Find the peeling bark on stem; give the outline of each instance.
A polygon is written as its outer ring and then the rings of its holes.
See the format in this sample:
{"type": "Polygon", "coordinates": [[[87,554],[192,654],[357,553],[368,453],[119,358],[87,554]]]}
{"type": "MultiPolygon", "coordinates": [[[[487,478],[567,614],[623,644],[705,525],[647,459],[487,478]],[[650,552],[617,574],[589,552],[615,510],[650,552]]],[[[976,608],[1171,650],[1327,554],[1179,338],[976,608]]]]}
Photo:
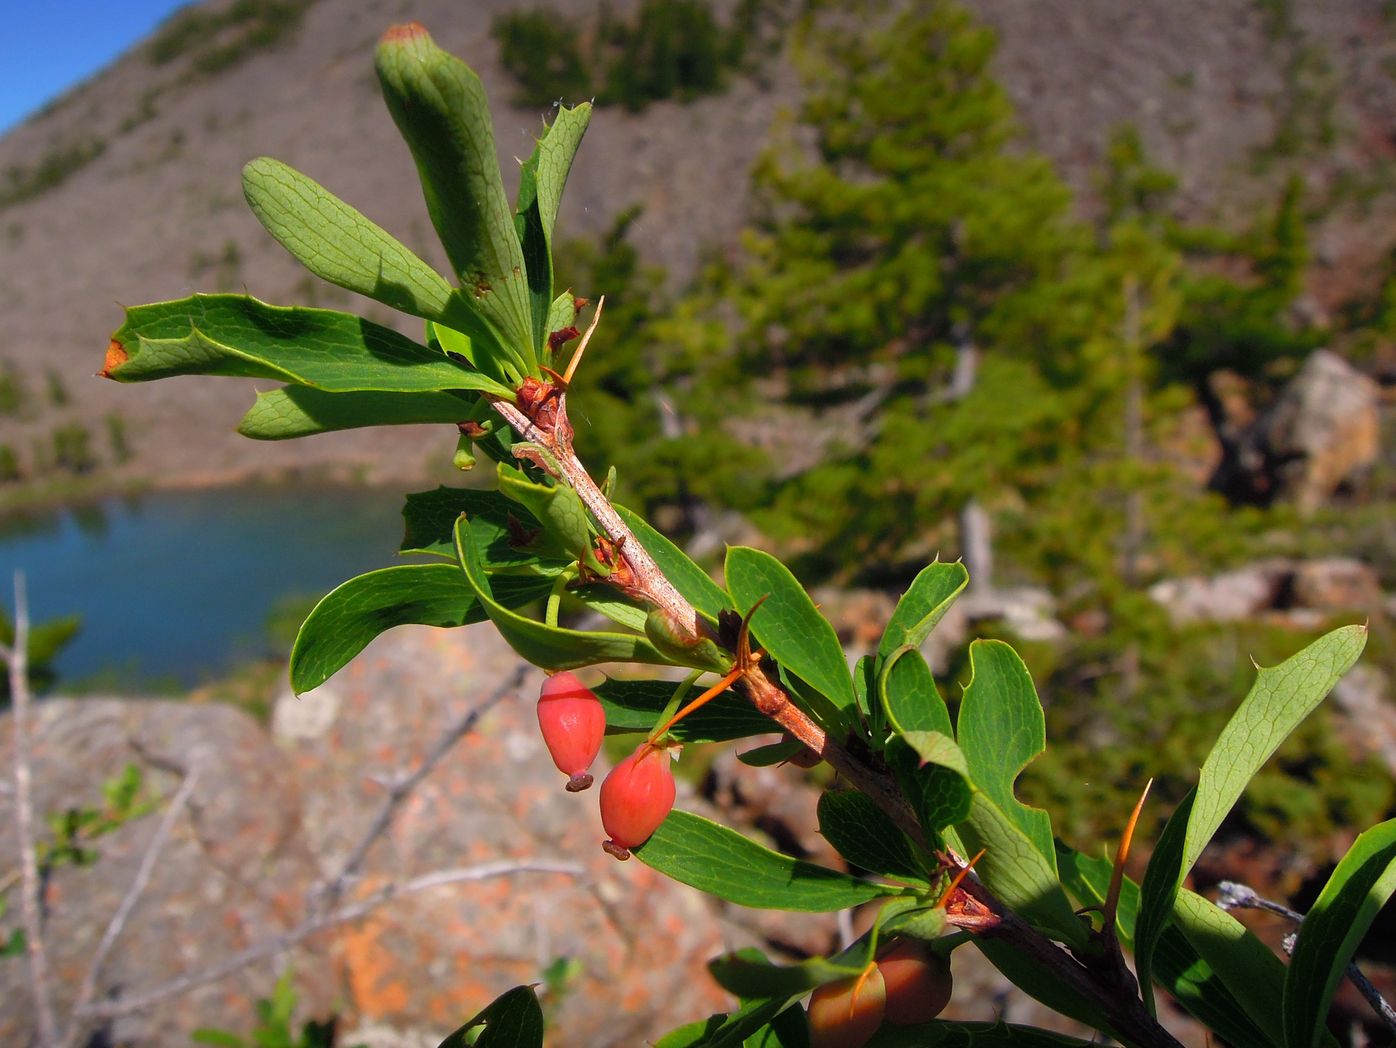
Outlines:
{"type": "Polygon", "coordinates": [[[569,438],[564,439],[559,435],[570,432],[566,419],[565,393],[560,395],[557,415],[560,424],[551,432],[539,426],[515,405],[503,400],[493,400],[493,407],[525,440],[540,444],[553,454],[562,472],[564,481],[574,489],[599,526],[615,544],[634,574],[637,590],[654,605],[672,616],[673,621],[696,642],[703,638],[705,631],[696,610],[680,595],[643,547],[635,538],[578,460],[569,438]]]}

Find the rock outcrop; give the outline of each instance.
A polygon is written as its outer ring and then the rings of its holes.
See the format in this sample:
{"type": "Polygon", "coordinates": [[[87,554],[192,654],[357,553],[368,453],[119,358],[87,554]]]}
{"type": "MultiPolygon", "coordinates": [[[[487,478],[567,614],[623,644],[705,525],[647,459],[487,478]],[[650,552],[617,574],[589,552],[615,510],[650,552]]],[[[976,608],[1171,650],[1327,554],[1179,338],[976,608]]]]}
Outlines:
{"type": "MultiPolygon", "coordinates": [[[[341,1015],[347,1043],[435,1043],[495,996],[513,985],[538,982],[552,960],[572,957],[581,966],[563,998],[549,1003],[555,1045],[634,1044],[733,1003],[705,975],[704,963],[728,946],[732,933],[703,895],[663,878],[637,861],[620,864],[603,853],[594,793],[568,796],[538,737],[531,702],[522,694],[495,706],[410,795],[347,889],[345,904],[420,875],[503,860],[550,859],[577,862],[581,874],[521,873],[441,886],[393,900],[366,917],[308,940],[288,956],[305,1016],[341,1015]]],[[[182,766],[202,769],[190,802],[176,824],[147,890],[105,968],[98,999],[117,1001],[200,969],[302,921],[310,892],[338,869],[374,819],[390,781],[414,768],[446,727],[514,671],[518,661],[488,626],[464,630],[401,629],[383,636],[328,685],[298,699],[286,693],[275,702],[274,737],[233,707],[160,701],[104,699],[43,701],[36,708],[34,773],[41,814],[78,802],[100,804],[100,784],[132,760],[146,768],[149,788],[168,799],[182,766]]],[[[95,946],[133,877],[159,817],[150,814],[99,840],[95,866],[60,868],[49,883],[47,938],[58,1012],[64,1016],[95,946]]],[[[198,1026],[249,1032],[256,1000],[271,991],[278,968],[268,961],[113,1023],[104,1032],[112,1043],[183,1046],[198,1026]]],[[[0,1044],[27,1044],[33,1021],[22,963],[6,962],[0,971],[0,1044]]],[[[10,796],[0,796],[0,853],[16,856],[10,796]]],[[[0,723],[0,765],[11,766],[9,718],[0,723]]]]}
{"type": "Polygon", "coordinates": [[[1239,621],[1264,616],[1307,629],[1333,611],[1372,612],[1380,609],[1384,598],[1378,577],[1371,567],[1353,558],[1333,557],[1298,560],[1272,557],[1212,576],[1190,576],[1159,581],[1148,590],[1151,597],[1166,608],[1175,623],[1239,621]]]}
{"type": "Polygon", "coordinates": [[[1313,353],[1268,409],[1249,421],[1216,387],[1213,392],[1220,427],[1224,455],[1211,484],[1235,501],[1265,504],[1290,501],[1304,511],[1314,511],[1343,487],[1355,483],[1376,463],[1380,452],[1380,394],[1376,383],[1335,353],[1321,349],[1313,353]]]}

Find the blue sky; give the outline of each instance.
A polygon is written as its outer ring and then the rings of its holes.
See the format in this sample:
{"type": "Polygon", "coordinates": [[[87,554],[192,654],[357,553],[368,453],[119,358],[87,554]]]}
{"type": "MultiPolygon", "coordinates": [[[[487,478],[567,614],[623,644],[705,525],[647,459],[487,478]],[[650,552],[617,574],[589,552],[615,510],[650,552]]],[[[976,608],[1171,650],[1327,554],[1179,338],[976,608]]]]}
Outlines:
{"type": "Polygon", "coordinates": [[[5,69],[5,85],[0,91],[0,135],[69,87],[98,71],[147,34],[188,0],[101,0],[32,0],[6,5],[4,32],[0,34],[0,68],[5,69]]]}

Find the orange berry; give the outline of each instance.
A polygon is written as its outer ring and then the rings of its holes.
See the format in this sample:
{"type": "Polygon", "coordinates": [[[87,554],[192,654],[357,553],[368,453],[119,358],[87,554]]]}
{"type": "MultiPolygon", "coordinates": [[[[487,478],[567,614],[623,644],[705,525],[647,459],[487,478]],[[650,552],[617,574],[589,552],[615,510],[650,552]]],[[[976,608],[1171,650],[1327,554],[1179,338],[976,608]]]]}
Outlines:
{"type": "Polygon", "coordinates": [[[810,998],[807,1013],[810,1035],[810,1048],[862,1048],[873,1036],[881,1025],[885,1014],[886,990],[882,973],[874,966],[867,973],[824,985],[816,989],[810,998]]]}
{"type": "Polygon", "coordinates": [[[589,769],[600,749],[605,730],[605,714],[600,700],[570,672],[561,672],[547,678],[543,683],[537,708],[538,721],[545,744],[557,768],[570,777],[565,789],[574,793],[587,788],[594,782],[589,769]]]}
{"type": "Polygon", "coordinates": [[[620,859],[629,858],[629,850],[643,844],[666,818],[673,807],[676,791],[668,752],[646,741],[613,769],[602,783],[600,794],[600,809],[603,826],[610,839],[603,845],[608,852],[620,859]]]}
{"type": "Polygon", "coordinates": [[[886,1021],[898,1025],[914,1025],[931,1021],[941,1013],[952,997],[953,983],[949,959],[936,953],[922,940],[906,937],[896,939],[878,955],[877,966],[883,975],[886,991],[886,1021]]]}

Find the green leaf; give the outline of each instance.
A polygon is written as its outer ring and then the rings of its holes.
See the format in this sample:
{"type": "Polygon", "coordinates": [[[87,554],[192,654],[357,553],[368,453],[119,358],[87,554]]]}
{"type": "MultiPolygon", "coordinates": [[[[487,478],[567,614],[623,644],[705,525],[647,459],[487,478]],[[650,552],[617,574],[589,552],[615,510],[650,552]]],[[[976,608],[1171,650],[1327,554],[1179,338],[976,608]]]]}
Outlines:
{"type": "Polygon", "coordinates": [[[869,1048],[1089,1048],[1097,1042],[1085,1041],[1037,1027],[1002,1023],[934,1021],[930,1023],[901,1028],[887,1023],[867,1044],[869,1048]]]}
{"type": "Polygon", "coordinates": [[[440,1048],[543,1048],[544,1017],[534,990],[531,986],[520,986],[506,992],[440,1043],[440,1048]],[[485,1028],[475,1036],[474,1031],[480,1027],[485,1028]]]}
{"type": "Polygon", "coordinates": [[[564,185],[574,157],[590,118],[591,104],[583,103],[571,108],[560,106],[555,121],[547,129],[529,159],[522,165],[515,218],[516,230],[526,263],[532,308],[534,339],[541,355],[545,353],[550,309],[552,305],[552,253],[553,231],[564,185]]]}
{"type": "MultiPolygon", "coordinates": [[[[759,644],[785,669],[801,678],[842,712],[857,705],[846,655],[831,624],[819,613],[812,600],[787,567],[770,554],[749,547],[729,547],[725,564],[726,583],[739,610],[745,613],[765,596],[766,600],[752,620],[751,629],[759,644]]],[[[817,719],[828,719],[828,710],[814,710],[817,719]]]]}
{"type": "Polygon", "coordinates": [[[376,68],[386,103],[415,160],[430,216],[468,300],[499,334],[501,346],[515,356],[524,376],[538,373],[532,334],[532,318],[523,253],[514,228],[512,211],[504,194],[487,101],[479,77],[463,62],[438,48],[424,29],[414,24],[391,29],[377,48],[376,68]]]}
{"type": "Polygon", "coordinates": [[[988,886],[1041,928],[1074,945],[1084,945],[1085,934],[1058,882],[1055,851],[1049,817],[1045,812],[1022,804],[1014,794],[1014,782],[1025,766],[1045,748],[1045,729],[1041,705],[1025,665],[1013,649],[1000,641],[975,641],[970,648],[972,679],[966,687],[958,717],[958,740],[974,789],[969,815],[957,827],[967,847],[987,852],[976,868],[988,886]]]}
{"type": "Polygon", "coordinates": [[[884,907],[883,913],[886,917],[882,925],[883,933],[888,936],[897,935],[905,935],[930,941],[947,934],[948,916],[944,907],[932,906],[927,903],[923,903],[893,914],[887,915],[888,907],[884,907]]]}
{"type": "Polygon", "coordinates": [[[898,887],[867,882],[777,853],[728,828],[691,813],[675,810],[644,845],[632,851],[639,859],[670,878],[741,906],[807,912],[832,912],[900,892],[898,887]]]}
{"type": "MultiPolygon", "coordinates": [[[[576,491],[567,484],[556,482],[549,484],[536,483],[527,477],[524,472],[501,461],[496,468],[500,492],[527,509],[543,526],[548,536],[575,558],[600,573],[604,570],[595,555],[592,545],[593,530],[585,507],[576,491]]],[[[639,629],[644,629],[642,620],[639,629]]]]}
{"type": "Polygon", "coordinates": [[[663,573],[690,604],[710,619],[715,620],[721,611],[733,606],[731,596],[669,539],[657,531],[638,513],[616,504],[613,508],[663,573]]]}
{"type": "Polygon", "coordinates": [[[879,698],[891,726],[899,735],[915,731],[936,732],[953,739],[954,733],[949,713],[939,692],[930,668],[921,652],[913,647],[905,646],[894,650],[884,663],[878,682],[879,698]]]}
{"type": "Polygon", "coordinates": [[[810,1048],[808,1025],[802,1009],[796,1008],[787,1008],[776,1016],[770,1023],[748,1036],[742,1048],[810,1048]]]}
{"type": "MultiPolygon", "coordinates": [[[[655,1048],[744,1048],[748,1038],[758,1036],[779,1021],[780,1017],[799,999],[797,995],[787,997],[750,1000],[734,1013],[712,1015],[708,1019],[687,1024],[669,1033],[655,1043],[655,1048]]],[[[805,1027],[802,1011],[799,1017],[801,1029],[805,1027]]]]}
{"type": "Polygon", "coordinates": [[[1136,964],[1147,1001],[1152,1001],[1150,985],[1152,954],[1159,937],[1174,908],[1174,900],[1183,881],[1249,781],[1299,723],[1311,713],[1361,654],[1366,642],[1366,626],[1349,626],[1332,631],[1276,667],[1259,668],[1256,682],[1218,738],[1201,769],[1198,785],[1173,813],[1156,846],[1141,886],[1141,905],[1136,942],[1136,964]]]}
{"type": "MultiPolygon", "coordinates": [[[[319,686],[358,654],[371,640],[392,627],[410,623],[442,627],[454,627],[485,620],[485,612],[457,565],[435,563],[392,566],[349,579],[319,601],[300,628],[289,660],[292,688],[299,694],[319,686]]],[[[551,583],[547,577],[497,576],[492,584],[500,602],[512,607],[546,596],[551,583]]]]}
{"type": "Polygon", "coordinates": [[[600,582],[569,590],[567,595],[588,610],[601,614],[622,626],[640,632],[644,631],[648,611],[634,602],[626,598],[613,586],[600,582]]]}
{"type": "Polygon", "coordinates": [[[1039,958],[1020,951],[1008,941],[982,935],[974,940],[974,944],[994,966],[1018,989],[1057,1012],[1113,1036],[1110,1026],[1103,1013],[1075,992],[1056,974],[1044,967],[1039,958]]]}
{"type": "Polygon", "coordinates": [[[873,873],[922,880],[926,879],[926,871],[912,844],[892,820],[863,793],[850,789],[830,789],[822,794],[818,803],[819,832],[849,862],[873,873]]]}
{"type": "Polygon", "coordinates": [[[554,351],[548,341],[552,334],[574,327],[578,313],[575,295],[569,290],[557,296],[550,306],[545,325],[544,346],[547,357],[550,363],[554,351]]]}
{"type": "Polygon", "coordinates": [[[259,157],[245,165],[242,177],[244,194],[254,214],[271,235],[312,273],[334,284],[424,319],[440,319],[447,310],[454,289],[434,269],[392,236],[304,174],[271,157],[259,157]]]}
{"type": "Polygon", "coordinates": [[[1050,818],[1046,812],[1020,803],[1013,792],[1018,775],[1046,747],[1045,724],[1042,708],[1027,668],[1012,647],[1000,641],[978,640],[970,646],[971,679],[965,690],[958,716],[958,742],[968,764],[969,778],[999,810],[1019,827],[1055,873],[1055,853],[1050,818]]]}
{"type": "Polygon", "coordinates": [[[971,810],[972,788],[967,776],[964,758],[951,738],[936,732],[913,732],[891,739],[885,751],[886,759],[921,823],[932,837],[938,836],[948,827],[965,819],[971,810]]]}
{"type": "Polygon", "coordinates": [[[253,439],[281,440],[355,428],[428,423],[455,423],[467,418],[471,409],[471,401],[451,393],[437,392],[398,393],[372,392],[328,393],[302,386],[287,386],[259,393],[254,406],[245,414],[238,427],[238,433],[253,439]]]}
{"type": "Polygon", "coordinates": [[[984,883],[1005,902],[1042,931],[1078,949],[1087,943],[1086,930],[1075,914],[1059,883],[1054,860],[1050,863],[1042,857],[1036,842],[983,791],[976,788],[972,794],[969,814],[956,826],[966,846],[973,851],[985,850],[975,868],[984,883]]]}
{"type": "Polygon", "coordinates": [[[861,949],[848,951],[838,958],[815,957],[792,965],[778,965],[771,963],[754,951],[744,951],[719,957],[708,963],[709,971],[719,986],[740,998],[747,999],[799,996],[825,984],[860,974],[871,958],[867,940],[858,944],[861,949]]]}
{"type": "Polygon", "coordinates": [[[186,299],[128,308],[125,323],[115,332],[104,376],[125,382],[146,381],[180,375],[210,375],[266,379],[312,387],[330,393],[365,391],[406,392],[453,390],[498,390],[498,384],[485,376],[440,355],[394,331],[352,315],[328,310],[273,306],[244,295],[196,295],[186,299]]]}
{"type": "Polygon", "coordinates": [[[791,738],[737,753],[737,760],[750,767],[771,767],[784,764],[805,751],[806,747],[799,740],[791,738]]]}
{"type": "MultiPolygon", "coordinates": [[[[592,689],[604,706],[608,733],[650,732],[677,687],[675,681],[608,679],[592,689]]],[[[670,731],[681,742],[724,742],[773,732],[775,725],[735,692],[727,691],[676,724],[670,731]]]]}
{"type": "Polygon", "coordinates": [[[541,542],[541,524],[524,508],[496,491],[453,488],[442,486],[432,491],[407,495],[403,511],[405,532],[399,552],[439,555],[455,560],[455,525],[463,513],[471,518],[471,534],[486,567],[534,565],[541,557],[554,558],[553,569],[561,568],[565,554],[560,548],[549,547],[541,542]],[[533,541],[521,546],[517,541],[531,536],[533,541]]]}
{"type": "Polygon", "coordinates": [[[1282,1013],[1275,1005],[1282,998],[1286,968],[1278,957],[1236,919],[1201,896],[1187,890],[1178,891],[1173,910],[1173,920],[1178,931],[1223,984],[1242,1011],[1263,1033],[1271,1046],[1283,1043],[1282,1013]]]}
{"type": "Polygon", "coordinates": [[[633,662],[666,665],[670,662],[642,636],[596,631],[580,631],[551,626],[529,618],[510,609],[493,593],[491,578],[484,572],[479,548],[472,538],[469,520],[463,517],[456,527],[457,556],[469,582],[489,617],[504,638],[518,654],[535,665],[552,670],[571,669],[603,662],[633,662]]]}
{"type": "Polygon", "coordinates": [[[878,655],[883,658],[902,646],[919,647],[968,583],[968,574],[963,564],[934,562],[921,571],[900,599],[886,627],[878,649],[878,655]]]}
{"type": "Polygon", "coordinates": [[[1284,1043],[1287,1048],[1316,1048],[1322,1039],[1333,994],[1356,950],[1383,906],[1396,890],[1396,818],[1376,825],[1361,834],[1339,863],[1302,924],[1288,969],[1284,989],[1284,1043]]]}

